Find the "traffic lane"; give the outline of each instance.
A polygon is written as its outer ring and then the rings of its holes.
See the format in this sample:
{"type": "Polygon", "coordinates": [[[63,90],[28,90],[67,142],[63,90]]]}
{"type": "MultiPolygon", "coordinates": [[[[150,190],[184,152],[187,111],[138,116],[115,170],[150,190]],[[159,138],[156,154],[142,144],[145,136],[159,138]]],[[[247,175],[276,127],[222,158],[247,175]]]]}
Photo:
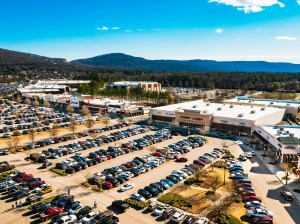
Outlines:
{"type": "Polygon", "coordinates": [[[283,205],[283,201],[280,192],[283,186],[274,174],[271,173],[267,168],[257,157],[253,157],[253,158],[243,163],[245,170],[248,174],[254,188],[258,196],[262,198],[264,204],[268,209],[274,213],[274,219],[275,223],[300,223],[300,216],[296,214],[300,212],[300,205],[296,202],[289,203],[285,202],[283,205]]]}

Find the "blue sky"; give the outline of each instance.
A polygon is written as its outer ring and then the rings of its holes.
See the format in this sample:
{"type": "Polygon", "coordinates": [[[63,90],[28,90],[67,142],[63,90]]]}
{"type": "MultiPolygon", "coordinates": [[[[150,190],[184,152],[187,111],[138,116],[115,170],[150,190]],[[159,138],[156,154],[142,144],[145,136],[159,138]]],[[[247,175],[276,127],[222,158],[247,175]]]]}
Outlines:
{"type": "Polygon", "coordinates": [[[150,1],[136,0],[46,0],[14,0],[2,2],[0,9],[0,47],[25,52],[33,53],[51,57],[65,58],[69,60],[94,56],[107,53],[120,52],[152,59],[186,59],[249,60],[286,61],[300,64],[300,0],[154,0],[150,1]]]}

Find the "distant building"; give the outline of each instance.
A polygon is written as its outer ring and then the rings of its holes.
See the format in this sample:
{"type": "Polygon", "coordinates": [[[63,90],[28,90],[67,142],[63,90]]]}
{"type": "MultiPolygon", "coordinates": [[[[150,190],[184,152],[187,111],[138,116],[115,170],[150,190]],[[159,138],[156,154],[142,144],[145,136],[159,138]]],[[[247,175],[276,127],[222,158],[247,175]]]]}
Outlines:
{"type": "Polygon", "coordinates": [[[108,89],[130,89],[134,88],[139,87],[145,90],[146,91],[155,91],[160,92],[161,90],[161,84],[157,82],[146,81],[136,82],[125,81],[123,82],[116,82],[112,83],[106,87],[110,88],[108,89]]]}
{"type": "Polygon", "coordinates": [[[300,118],[300,103],[299,101],[285,100],[269,99],[251,98],[240,96],[235,98],[231,99],[225,101],[225,103],[235,104],[242,105],[261,106],[269,107],[273,107],[286,109],[285,114],[287,116],[295,116],[300,118]]]}
{"type": "Polygon", "coordinates": [[[179,127],[190,129],[210,131],[208,130],[215,130],[229,132],[244,135],[250,135],[253,131],[254,125],[258,124],[263,125],[275,125],[281,121],[286,110],[272,107],[265,107],[253,108],[252,106],[240,105],[234,105],[215,103],[207,103],[202,100],[193,101],[159,107],[151,108],[150,113],[150,119],[154,122],[158,122],[167,123],[179,127]]]}
{"type": "Polygon", "coordinates": [[[91,80],[75,80],[59,79],[52,79],[48,80],[38,80],[36,84],[39,85],[62,85],[69,86],[71,88],[78,88],[80,84],[87,84],[91,82],[91,80]]]}
{"type": "Polygon", "coordinates": [[[21,94],[23,97],[26,93],[27,95],[29,94],[44,93],[59,94],[66,93],[70,91],[70,87],[69,86],[61,85],[40,85],[36,84],[34,85],[30,85],[23,87],[17,89],[21,94]]]}

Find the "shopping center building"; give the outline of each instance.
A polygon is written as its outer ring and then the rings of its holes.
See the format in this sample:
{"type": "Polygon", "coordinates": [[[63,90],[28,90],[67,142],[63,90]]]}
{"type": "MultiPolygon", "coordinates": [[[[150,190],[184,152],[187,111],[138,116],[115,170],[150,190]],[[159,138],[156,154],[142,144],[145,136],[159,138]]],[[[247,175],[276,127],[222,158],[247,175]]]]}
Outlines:
{"type": "Polygon", "coordinates": [[[256,107],[245,105],[239,105],[215,103],[208,103],[201,100],[192,101],[176,104],[153,108],[150,111],[150,118],[152,122],[166,123],[178,127],[207,131],[214,130],[235,133],[239,135],[251,135],[255,125],[275,125],[281,121],[285,113],[285,109],[270,107],[256,107]]]}

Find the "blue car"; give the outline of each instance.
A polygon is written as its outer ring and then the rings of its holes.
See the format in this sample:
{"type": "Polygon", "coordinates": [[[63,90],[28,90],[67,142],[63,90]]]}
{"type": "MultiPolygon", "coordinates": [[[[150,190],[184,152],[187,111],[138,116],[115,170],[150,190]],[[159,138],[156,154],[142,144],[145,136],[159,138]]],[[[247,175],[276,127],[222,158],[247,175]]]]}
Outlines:
{"type": "Polygon", "coordinates": [[[162,182],[166,183],[171,187],[175,184],[171,181],[166,179],[161,179],[160,182],[162,182]]]}

